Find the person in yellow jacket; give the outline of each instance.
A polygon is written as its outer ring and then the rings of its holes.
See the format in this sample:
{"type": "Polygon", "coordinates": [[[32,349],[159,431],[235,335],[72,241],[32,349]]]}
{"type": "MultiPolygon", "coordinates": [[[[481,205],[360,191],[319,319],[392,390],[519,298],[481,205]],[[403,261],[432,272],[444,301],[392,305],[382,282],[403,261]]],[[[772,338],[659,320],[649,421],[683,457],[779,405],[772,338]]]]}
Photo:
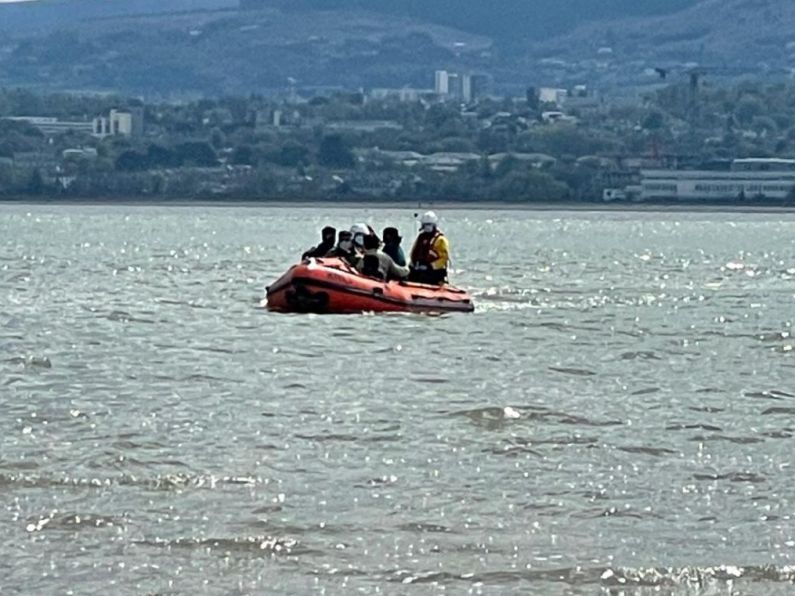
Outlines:
{"type": "Polygon", "coordinates": [[[438,285],[446,283],[450,252],[448,240],[438,228],[438,217],[433,211],[424,213],[420,220],[421,226],[420,232],[411,251],[411,269],[409,280],[414,282],[438,285]]]}

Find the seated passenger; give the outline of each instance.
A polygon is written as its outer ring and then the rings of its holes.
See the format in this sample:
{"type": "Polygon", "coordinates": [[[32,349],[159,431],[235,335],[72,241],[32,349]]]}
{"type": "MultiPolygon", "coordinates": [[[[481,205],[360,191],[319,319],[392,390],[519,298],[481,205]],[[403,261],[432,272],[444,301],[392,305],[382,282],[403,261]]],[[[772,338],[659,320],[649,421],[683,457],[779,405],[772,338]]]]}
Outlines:
{"type": "Polygon", "coordinates": [[[354,246],[360,250],[364,250],[364,239],[368,236],[375,236],[374,232],[369,225],[362,223],[356,223],[351,228],[351,232],[353,236],[354,246]]]}
{"type": "Polygon", "coordinates": [[[364,252],[361,260],[357,266],[358,270],[365,275],[386,281],[397,279],[401,280],[407,278],[409,274],[409,269],[398,265],[386,254],[380,250],[380,243],[377,237],[373,235],[368,235],[364,237],[364,252]]]}
{"type": "Polygon", "coordinates": [[[353,236],[351,232],[346,230],[339,231],[338,244],[325,256],[332,258],[339,258],[345,260],[354,267],[358,264],[360,257],[353,244],[353,236]]]}
{"type": "Polygon", "coordinates": [[[400,245],[402,240],[397,229],[392,227],[388,227],[383,230],[383,251],[392,258],[395,263],[399,266],[406,266],[406,260],[403,250],[400,245]]]}
{"type": "Polygon", "coordinates": [[[411,270],[410,281],[420,283],[435,285],[443,285],[447,280],[447,273],[450,252],[448,240],[438,228],[438,218],[434,212],[429,211],[423,215],[420,221],[422,227],[411,251],[411,270]]]}
{"type": "Polygon", "coordinates": [[[336,233],[336,229],[332,227],[328,226],[323,228],[321,235],[321,243],[302,254],[302,260],[306,260],[310,258],[320,258],[324,257],[334,248],[336,233]]]}

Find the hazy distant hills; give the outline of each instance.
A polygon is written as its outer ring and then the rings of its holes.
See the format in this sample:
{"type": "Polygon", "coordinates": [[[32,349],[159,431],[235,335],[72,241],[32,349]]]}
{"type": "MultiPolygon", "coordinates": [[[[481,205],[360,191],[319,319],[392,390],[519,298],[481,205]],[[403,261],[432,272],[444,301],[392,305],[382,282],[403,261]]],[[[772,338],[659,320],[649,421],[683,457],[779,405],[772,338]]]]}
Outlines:
{"type": "Polygon", "coordinates": [[[565,57],[568,61],[594,55],[600,47],[609,46],[613,51],[612,61],[628,64],[642,59],[657,62],[659,66],[693,63],[716,70],[753,72],[754,67],[763,70],[783,69],[795,65],[795,2],[778,0],[702,0],[692,6],[673,14],[640,18],[634,17],[587,23],[569,33],[532,46],[532,54],[565,57]]]}
{"type": "Polygon", "coordinates": [[[654,67],[665,67],[675,77],[698,64],[718,74],[784,77],[795,60],[795,32],[795,1],[768,0],[498,0],[245,0],[257,10],[238,10],[238,0],[43,0],[19,5],[0,5],[0,72],[0,85],[19,84],[74,90],[113,90],[150,95],[188,95],[284,91],[290,78],[305,88],[431,86],[434,68],[453,68],[492,73],[498,89],[520,92],[524,85],[586,83],[607,89],[654,82],[654,67]]]}
{"type": "MultiPolygon", "coordinates": [[[[294,11],[364,10],[414,19],[493,37],[500,44],[513,45],[527,40],[553,36],[586,22],[623,16],[639,16],[669,13],[694,4],[696,0],[501,0],[493,2],[478,0],[242,0],[248,4],[294,11]]],[[[237,7],[240,0],[38,0],[34,2],[0,6],[0,29],[40,28],[68,24],[87,19],[112,16],[230,7],[237,7]]]]}
{"type": "MultiPolygon", "coordinates": [[[[297,10],[326,10],[331,6],[339,8],[355,8],[414,18],[422,21],[437,23],[472,33],[491,36],[499,46],[514,47],[530,39],[535,40],[554,36],[587,22],[627,16],[643,16],[671,13],[694,4],[697,0],[495,0],[490,2],[482,0],[288,0],[283,4],[297,10]]],[[[273,4],[273,0],[254,0],[266,4],[273,4]]]]}
{"type": "Polygon", "coordinates": [[[238,6],[238,0],[37,0],[32,2],[0,4],[0,31],[6,31],[13,34],[48,31],[56,28],[73,25],[91,19],[112,17],[117,15],[132,14],[157,13],[215,8],[230,8],[238,6]]]}
{"type": "Polygon", "coordinates": [[[434,69],[456,64],[488,68],[493,60],[489,54],[492,42],[487,38],[416,20],[357,10],[309,11],[266,9],[253,11],[194,11],[88,20],[34,37],[24,36],[0,49],[0,84],[26,84],[54,89],[116,90],[151,95],[175,95],[269,93],[285,91],[291,78],[304,88],[357,88],[361,86],[402,86],[408,84],[431,85],[434,69]]]}

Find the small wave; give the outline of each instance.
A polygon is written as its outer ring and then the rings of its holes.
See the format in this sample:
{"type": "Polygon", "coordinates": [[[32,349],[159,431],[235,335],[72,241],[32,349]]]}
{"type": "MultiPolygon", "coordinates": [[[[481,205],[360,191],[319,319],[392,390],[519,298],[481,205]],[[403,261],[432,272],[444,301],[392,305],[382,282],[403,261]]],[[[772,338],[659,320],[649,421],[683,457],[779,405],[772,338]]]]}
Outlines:
{"type": "Polygon", "coordinates": [[[640,513],[629,507],[621,508],[613,506],[605,509],[596,508],[573,513],[571,517],[588,519],[609,518],[623,518],[644,519],[644,517],[659,517],[648,512],[640,513]]]}
{"type": "Polygon", "coordinates": [[[302,547],[297,540],[288,538],[267,536],[249,536],[240,538],[211,538],[207,539],[181,538],[170,540],[157,538],[152,540],[145,540],[133,542],[139,545],[166,549],[207,550],[223,554],[230,553],[277,555],[301,555],[315,553],[315,551],[302,547]]]}
{"type": "Polygon", "coordinates": [[[795,407],[774,407],[766,409],[762,413],[762,415],[782,415],[780,414],[789,415],[795,415],[795,407]]]}
{"type": "Polygon", "coordinates": [[[369,479],[365,484],[357,484],[356,487],[361,488],[370,488],[388,486],[395,485],[398,481],[398,477],[394,475],[387,476],[383,476],[376,478],[369,479]]]}
{"type": "Polygon", "coordinates": [[[563,374],[578,376],[595,376],[598,374],[595,372],[590,370],[584,369],[565,367],[549,367],[549,371],[557,372],[563,374]]]}
{"type": "Polygon", "coordinates": [[[473,585],[501,586],[519,583],[527,583],[537,587],[542,583],[565,584],[576,587],[597,585],[607,588],[618,588],[623,591],[641,588],[660,589],[690,592],[695,586],[700,590],[713,588],[720,591],[733,592],[739,582],[750,584],[795,583],[795,566],[745,566],[722,565],[707,567],[628,568],[594,567],[576,567],[534,570],[477,572],[457,574],[448,572],[433,572],[422,574],[414,574],[405,570],[396,570],[386,577],[387,581],[404,584],[448,584],[462,583],[473,585]]]}
{"type": "Polygon", "coordinates": [[[449,379],[437,377],[414,377],[412,380],[415,382],[429,384],[443,384],[451,382],[449,379]]]}
{"type": "Polygon", "coordinates": [[[123,527],[126,522],[123,518],[112,516],[93,514],[70,513],[57,516],[53,515],[29,521],[26,527],[27,532],[31,533],[46,530],[66,530],[73,531],[79,529],[96,529],[114,527],[123,527]]]}
{"type": "Polygon", "coordinates": [[[754,444],[764,442],[764,440],[756,437],[736,437],[717,434],[706,436],[699,435],[691,438],[690,441],[698,441],[702,442],[717,441],[724,441],[736,444],[754,444]]]}
{"type": "Polygon", "coordinates": [[[553,413],[559,417],[558,423],[563,424],[581,426],[602,427],[621,426],[625,423],[619,420],[607,420],[599,421],[593,420],[580,416],[576,416],[563,413],[553,413]]]}
{"type": "Polygon", "coordinates": [[[495,447],[483,451],[491,454],[509,457],[517,456],[523,454],[529,454],[543,459],[543,453],[533,449],[528,445],[507,444],[500,447],[495,447]]]}
{"type": "Polygon", "coordinates": [[[466,417],[475,425],[491,431],[498,430],[508,425],[513,424],[525,418],[526,416],[532,418],[532,414],[525,415],[521,412],[522,408],[506,407],[486,407],[460,411],[450,413],[449,415],[455,417],[466,417]]]}
{"type": "Polygon", "coordinates": [[[779,400],[783,400],[787,398],[795,398],[795,396],[791,394],[782,391],[776,390],[771,390],[767,391],[746,392],[744,396],[759,399],[779,400]]]}
{"type": "Polygon", "coordinates": [[[634,352],[625,352],[619,357],[623,360],[651,360],[658,361],[662,359],[654,352],[650,351],[636,351],[634,352]]]}
{"type": "Polygon", "coordinates": [[[20,365],[25,368],[34,369],[52,369],[52,362],[48,357],[34,356],[28,356],[26,357],[16,357],[5,360],[5,362],[15,365],[20,365]]]}
{"type": "Polygon", "coordinates": [[[113,311],[102,317],[112,322],[131,323],[136,323],[155,324],[155,321],[151,319],[147,319],[136,317],[124,311],[113,311]]]}
{"type": "Polygon", "coordinates": [[[651,455],[657,457],[662,457],[666,455],[675,455],[678,453],[673,450],[665,448],[658,448],[642,446],[636,447],[618,447],[619,450],[629,453],[636,454],[642,454],[651,455]]]}
{"type": "Polygon", "coordinates": [[[440,533],[451,533],[453,532],[449,527],[437,524],[418,522],[410,522],[398,526],[399,529],[408,532],[431,533],[437,534],[440,533]]]}
{"type": "Polygon", "coordinates": [[[571,436],[565,436],[561,437],[554,437],[546,439],[527,439],[515,437],[501,445],[484,450],[486,452],[496,455],[511,457],[523,454],[528,454],[543,458],[544,454],[534,448],[545,446],[561,447],[584,446],[593,446],[598,445],[599,440],[593,437],[571,436]]]}
{"type": "Polygon", "coordinates": [[[577,426],[606,427],[624,425],[621,420],[595,420],[562,412],[551,411],[541,407],[517,406],[508,406],[506,407],[486,407],[454,412],[450,415],[468,417],[473,423],[491,430],[495,430],[505,425],[523,421],[538,421],[577,426]]]}
{"type": "Polygon", "coordinates": [[[220,477],[209,475],[167,474],[157,476],[153,478],[141,478],[131,475],[122,475],[111,477],[82,478],[65,476],[61,477],[28,474],[0,473],[0,486],[14,486],[44,488],[69,487],[105,488],[111,486],[137,486],[153,490],[180,490],[185,488],[204,489],[214,489],[220,485],[244,485],[248,486],[264,483],[261,478],[253,476],[228,476],[220,477]]]}
{"type": "Polygon", "coordinates": [[[652,387],[648,388],[637,390],[631,393],[631,395],[636,396],[650,395],[651,394],[658,393],[661,389],[658,387],[652,387]]]}
{"type": "Polygon", "coordinates": [[[694,479],[702,481],[711,481],[728,480],[732,482],[763,483],[767,481],[765,477],[761,475],[749,472],[731,472],[733,473],[717,474],[693,474],[694,479]]]}
{"type": "Polygon", "coordinates": [[[770,438],[777,439],[787,439],[792,438],[795,434],[793,434],[793,429],[785,429],[774,431],[769,431],[762,433],[762,435],[770,438]]]}
{"type": "Polygon", "coordinates": [[[714,432],[721,432],[724,430],[717,426],[710,425],[706,424],[697,423],[695,424],[673,424],[665,427],[665,430],[671,431],[676,430],[704,430],[714,432]]]}
{"type": "Polygon", "coordinates": [[[359,435],[353,434],[346,434],[330,433],[328,434],[309,435],[301,434],[294,434],[295,438],[304,440],[320,442],[350,442],[373,443],[399,441],[402,437],[396,434],[384,435],[365,433],[359,435]]]}

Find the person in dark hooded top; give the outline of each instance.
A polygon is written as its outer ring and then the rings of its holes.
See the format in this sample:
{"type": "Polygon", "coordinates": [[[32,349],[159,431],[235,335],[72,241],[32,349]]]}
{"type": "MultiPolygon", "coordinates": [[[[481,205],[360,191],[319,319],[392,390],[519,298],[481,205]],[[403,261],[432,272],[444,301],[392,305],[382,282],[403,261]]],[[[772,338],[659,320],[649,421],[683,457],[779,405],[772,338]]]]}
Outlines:
{"type": "Polygon", "coordinates": [[[335,228],[328,226],[323,228],[321,235],[321,243],[305,252],[302,256],[302,260],[306,260],[310,258],[323,258],[334,249],[335,245],[337,232],[335,228]]]}
{"type": "Polygon", "coordinates": [[[405,267],[407,263],[403,249],[401,247],[402,238],[401,238],[397,229],[392,227],[388,227],[383,230],[383,252],[392,258],[396,265],[401,267],[405,267]]]}
{"type": "Polygon", "coordinates": [[[346,229],[339,232],[337,245],[329,252],[327,256],[333,258],[339,258],[344,260],[354,267],[358,265],[361,257],[360,253],[354,245],[352,233],[346,229]]]}

